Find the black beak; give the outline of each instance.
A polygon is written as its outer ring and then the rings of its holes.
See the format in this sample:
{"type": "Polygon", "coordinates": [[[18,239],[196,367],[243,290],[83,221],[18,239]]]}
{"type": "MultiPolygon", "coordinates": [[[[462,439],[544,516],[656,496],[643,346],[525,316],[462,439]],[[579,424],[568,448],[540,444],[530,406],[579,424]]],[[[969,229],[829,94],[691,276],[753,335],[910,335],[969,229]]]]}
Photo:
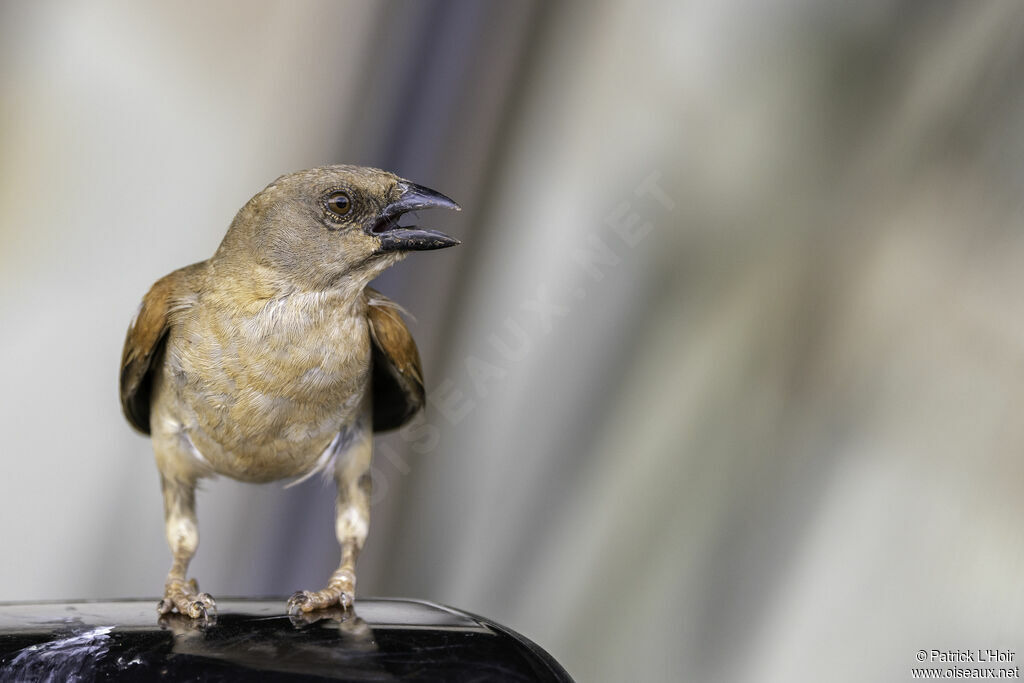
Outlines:
{"type": "Polygon", "coordinates": [[[399,185],[401,192],[399,198],[385,207],[376,223],[370,231],[381,239],[381,252],[396,251],[430,250],[459,245],[460,241],[438,231],[425,229],[414,226],[398,226],[398,219],[407,212],[431,208],[444,208],[460,211],[461,207],[451,199],[440,193],[422,186],[402,181],[399,185]]]}

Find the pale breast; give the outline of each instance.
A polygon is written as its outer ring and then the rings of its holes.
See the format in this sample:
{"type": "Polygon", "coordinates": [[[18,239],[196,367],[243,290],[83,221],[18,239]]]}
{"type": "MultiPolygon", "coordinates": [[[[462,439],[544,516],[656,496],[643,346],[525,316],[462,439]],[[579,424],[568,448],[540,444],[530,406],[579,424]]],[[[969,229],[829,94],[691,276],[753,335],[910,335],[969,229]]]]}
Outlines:
{"type": "Polygon", "coordinates": [[[324,295],[297,295],[270,301],[249,315],[240,315],[215,306],[197,306],[168,340],[167,369],[177,394],[182,427],[200,453],[218,473],[250,481],[268,481],[308,472],[342,427],[355,420],[368,380],[370,357],[369,335],[365,316],[339,305],[324,295]]]}

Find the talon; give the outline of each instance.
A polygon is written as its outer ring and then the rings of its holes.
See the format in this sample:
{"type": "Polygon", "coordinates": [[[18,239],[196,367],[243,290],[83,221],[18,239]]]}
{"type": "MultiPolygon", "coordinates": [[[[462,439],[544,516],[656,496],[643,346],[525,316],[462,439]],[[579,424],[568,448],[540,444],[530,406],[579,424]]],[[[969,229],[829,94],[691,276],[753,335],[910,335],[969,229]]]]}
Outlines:
{"type": "Polygon", "coordinates": [[[288,618],[293,627],[297,629],[302,629],[308,627],[317,622],[319,618],[314,616],[315,613],[301,613],[303,612],[294,613],[289,609],[288,618]]]}
{"type": "Polygon", "coordinates": [[[203,613],[202,618],[209,624],[215,623],[218,615],[215,601],[208,593],[204,593],[197,596],[197,602],[200,602],[203,606],[203,613]]]}
{"type": "Polygon", "coordinates": [[[216,603],[212,596],[207,593],[196,594],[193,589],[197,588],[197,582],[193,579],[185,581],[176,577],[168,579],[164,597],[157,605],[158,614],[167,615],[175,611],[183,617],[199,621],[203,627],[214,624],[217,616],[216,603]]]}
{"type": "Polygon", "coordinates": [[[215,606],[206,604],[198,600],[194,600],[188,607],[188,617],[190,617],[194,626],[203,629],[211,626],[215,624],[217,619],[217,614],[215,606]]]}
{"type": "Polygon", "coordinates": [[[287,613],[291,616],[299,616],[304,612],[308,612],[311,608],[305,607],[311,603],[311,598],[307,591],[298,591],[289,598],[287,605],[287,613]]]}
{"type": "Polygon", "coordinates": [[[187,615],[194,619],[202,618],[207,619],[207,610],[205,605],[200,601],[193,601],[189,606],[187,615]]]}

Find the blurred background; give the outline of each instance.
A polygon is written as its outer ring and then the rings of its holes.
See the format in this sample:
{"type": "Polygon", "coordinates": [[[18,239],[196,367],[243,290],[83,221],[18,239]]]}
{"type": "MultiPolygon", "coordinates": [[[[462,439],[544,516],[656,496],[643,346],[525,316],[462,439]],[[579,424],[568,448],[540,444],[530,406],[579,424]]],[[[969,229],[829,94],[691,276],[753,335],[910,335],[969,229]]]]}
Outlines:
{"type": "MultiPolygon", "coordinates": [[[[117,398],[117,371],[125,328],[142,295],[158,276],[212,254],[236,210],[280,173],[341,161],[382,167],[455,197],[466,210],[420,218],[464,240],[460,248],[411,257],[376,283],[408,308],[424,362],[430,407],[412,427],[377,440],[372,531],[358,570],[360,594],[416,597],[447,603],[504,622],[546,647],[578,680],[853,681],[908,679],[917,649],[1005,648],[1024,656],[1024,233],[1024,5],[1011,0],[983,2],[624,2],[268,2],[143,4],[128,2],[3,2],[0,9],[0,600],[158,596],[170,561],[151,446],[123,421],[117,398]]],[[[216,480],[198,497],[202,542],[192,571],[213,595],[280,595],[320,586],[337,562],[332,489],[315,480],[288,490],[216,480]]]]}

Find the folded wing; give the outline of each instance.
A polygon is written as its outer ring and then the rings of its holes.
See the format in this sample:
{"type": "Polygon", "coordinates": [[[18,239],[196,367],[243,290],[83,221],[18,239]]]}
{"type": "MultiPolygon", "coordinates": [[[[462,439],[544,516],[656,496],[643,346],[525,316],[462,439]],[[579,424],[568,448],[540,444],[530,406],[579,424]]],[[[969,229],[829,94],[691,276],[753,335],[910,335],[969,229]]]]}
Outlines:
{"type": "Polygon", "coordinates": [[[368,288],[368,317],[372,340],[372,379],[373,423],[374,431],[382,431],[402,427],[425,403],[425,395],[421,364],[417,348],[410,332],[399,314],[400,307],[376,291],[368,288]]]}
{"type": "Polygon", "coordinates": [[[150,434],[150,397],[154,373],[163,352],[172,314],[188,305],[190,291],[187,285],[190,275],[200,264],[195,264],[174,272],[157,281],[145,296],[128,329],[122,355],[120,378],[120,395],[123,412],[129,423],[143,434],[150,434]]]}

